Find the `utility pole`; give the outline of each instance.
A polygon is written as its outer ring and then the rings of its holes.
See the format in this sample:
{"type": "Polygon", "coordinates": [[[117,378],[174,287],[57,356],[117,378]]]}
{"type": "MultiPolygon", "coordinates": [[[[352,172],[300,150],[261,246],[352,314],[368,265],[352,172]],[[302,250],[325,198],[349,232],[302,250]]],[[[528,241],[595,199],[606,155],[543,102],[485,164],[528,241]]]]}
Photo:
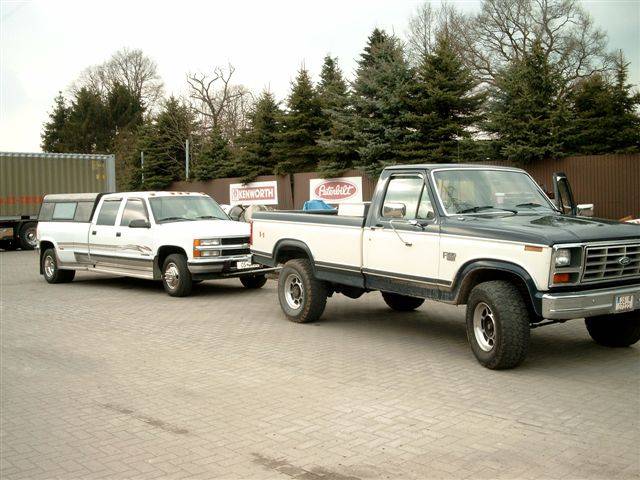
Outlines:
{"type": "Polygon", "coordinates": [[[141,151],[141,181],[143,185],[144,183],[144,153],[145,152],[141,151]]]}
{"type": "Polygon", "coordinates": [[[190,179],[189,178],[189,139],[186,139],[185,146],[185,164],[186,180],[190,179]]]}

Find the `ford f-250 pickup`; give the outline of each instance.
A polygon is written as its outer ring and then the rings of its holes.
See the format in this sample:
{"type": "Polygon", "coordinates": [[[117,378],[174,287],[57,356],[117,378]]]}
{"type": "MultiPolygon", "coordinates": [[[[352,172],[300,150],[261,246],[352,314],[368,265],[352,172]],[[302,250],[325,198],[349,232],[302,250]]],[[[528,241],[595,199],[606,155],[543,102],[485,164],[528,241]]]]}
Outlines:
{"type": "Polygon", "coordinates": [[[353,298],[378,289],[391,309],[410,312],[429,299],[455,304],[466,304],[466,333],[472,350],[480,364],[492,369],[511,368],[521,363],[527,355],[531,328],[583,317],[589,333],[596,342],[611,347],[629,346],[640,340],[640,226],[579,216],[565,175],[556,174],[556,206],[525,170],[487,166],[435,164],[387,167],[382,173],[370,204],[341,205],[337,213],[259,212],[253,216],[251,250],[257,263],[273,267],[283,264],[279,279],[278,295],[281,308],[290,320],[301,323],[317,320],[322,314],[328,297],[337,292],[353,298]]]}
{"type": "Polygon", "coordinates": [[[166,292],[172,296],[188,296],[194,283],[207,279],[238,277],[246,288],[261,288],[266,282],[265,273],[274,270],[251,263],[249,248],[249,224],[231,221],[213,199],[205,194],[181,192],[128,192],[107,194],[54,194],[45,196],[40,210],[37,237],[40,254],[40,272],[48,283],[63,283],[72,281],[78,269],[148,279],[162,280],[166,292]]]}

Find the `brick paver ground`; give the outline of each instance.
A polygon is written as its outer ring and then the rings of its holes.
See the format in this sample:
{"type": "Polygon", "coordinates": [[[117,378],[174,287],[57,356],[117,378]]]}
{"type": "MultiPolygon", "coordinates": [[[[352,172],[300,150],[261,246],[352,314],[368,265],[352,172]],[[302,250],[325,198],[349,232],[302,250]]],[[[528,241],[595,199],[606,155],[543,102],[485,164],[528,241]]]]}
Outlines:
{"type": "Polygon", "coordinates": [[[428,303],[414,313],[402,314],[388,310],[378,294],[369,294],[357,301],[338,296],[330,300],[322,321],[311,326],[286,322],[278,305],[274,280],[258,291],[243,290],[238,281],[206,282],[196,287],[192,298],[170,299],[158,283],[81,273],[71,285],[48,285],[38,274],[35,252],[0,252],[1,284],[1,478],[259,478],[321,480],[350,480],[376,478],[638,478],[640,474],[640,347],[612,350],[592,344],[581,320],[534,331],[529,359],[517,370],[493,372],[478,365],[467,346],[461,308],[428,303]]]}

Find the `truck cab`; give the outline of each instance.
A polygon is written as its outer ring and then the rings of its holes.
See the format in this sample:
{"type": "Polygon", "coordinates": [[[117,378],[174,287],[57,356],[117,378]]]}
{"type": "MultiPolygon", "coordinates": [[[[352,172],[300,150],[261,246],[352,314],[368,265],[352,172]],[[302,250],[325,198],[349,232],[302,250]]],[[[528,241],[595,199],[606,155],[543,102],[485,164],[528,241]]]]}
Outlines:
{"type": "Polygon", "coordinates": [[[392,309],[403,311],[415,309],[426,299],[467,306],[467,335],[476,358],[488,368],[509,368],[521,363],[526,356],[530,328],[584,317],[593,340],[611,346],[628,345],[640,340],[640,226],[579,216],[576,205],[565,206],[571,189],[564,178],[555,205],[530,176],[522,169],[490,166],[432,164],[387,167],[382,173],[370,204],[361,206],[360,214],[341,214],[344,207],[331,213],[267,212],[254,215],[252,251],[257,262],[273,266],[282,264],[280,302],[285,313],[291,320],[304,322],[319,319],[327,296],[337,292],[353,297],[377,290],[392,309]]]}
{"type": "Polygon", "coordinates": [[[171,296],[187,296],[191,291],[192,284],[203,280],[236,277],[248,288],[258,288],[264,285],[266,269],[252,263],[248,247],[249,237],[249,225],[232,221],[212,198],[205,194],[186,192],[124,192],[107,194],[58,194],[45,196],[39,216],[37,235],[41,261],[41,273],[49,283],[70,282],[78,269],[148,279],[162,280],[165,290],[171,296]]]}

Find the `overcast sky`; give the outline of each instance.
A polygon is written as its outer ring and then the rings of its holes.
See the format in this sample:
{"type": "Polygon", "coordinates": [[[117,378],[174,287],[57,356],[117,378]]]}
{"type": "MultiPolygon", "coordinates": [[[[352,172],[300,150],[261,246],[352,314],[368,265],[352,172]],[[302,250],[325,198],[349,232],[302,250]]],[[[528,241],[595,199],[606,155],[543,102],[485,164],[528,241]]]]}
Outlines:
{"type": "MultiPolygon", "coordinates": [[[[268,87],[282,100],[287,94],[291,80],[302,63],[317,77],[324,55],[328,53],[338,57],[345,73],[350,74],[372,28],[378,26],[401,35],[405,32],[407,19],[420,2],[405,0],[351,0],[279,1],[274,0],[192,1],[87,1],[40,0],[26,1],[0,0],[0,151],[40,151],[40,133],[58,91],[65,90],[87,66],[103,62],[120,47],[139,48],[156,61],[167,92],[179,95],[186,93],[185,73],[211,70],[213,66],[231,63],[236,67],[235,81],[257,92],[268,87]]],[[[597,24],[608,32],[610,49],[622,49],[631,63],[631,79],[637,86],[640,80],[640,0],[599,0],[583,2],[584,7],[592,14],[597,24]]],[[[456,1],[463,10],[472,11],[478,9],[479,0],[456,1]]]]}

